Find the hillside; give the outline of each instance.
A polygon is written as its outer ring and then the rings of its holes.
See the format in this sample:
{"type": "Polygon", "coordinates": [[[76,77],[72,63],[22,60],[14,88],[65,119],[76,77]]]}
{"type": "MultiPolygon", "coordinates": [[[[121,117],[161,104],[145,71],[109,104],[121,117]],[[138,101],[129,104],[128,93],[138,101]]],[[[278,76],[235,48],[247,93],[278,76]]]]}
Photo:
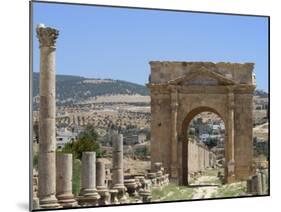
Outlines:
{"type": "MultiPolygon", "coordinates": [[[[91,101],[94,99],[98,102],[102,101],[106,102],[109,101],[105,98],[109,98],[112,102],[112,96],[116,95],[116,99],[120,96],[129,100],[127,101],[131,101],[130,98],[133,99],[133,102],[137,102],[142,101],[143,98],[139,98],[138,96],[149,96],[149,90],[145,86],[125,81],[120,80],[106,79],[98,79],[67,75],[56,75],[56,91],[57,105],[62,105],[66,104],[79,103],[91,101]],[[134,99],[136,98],[140,99],[137,101],[134,99]],[[111,97],[105,97],[110,95],[111,97]]],[[[39,96],[39,73],[35,72],[33,74],[33,97],[39,96]]],[[[256,90],[254,94],[255,96],[264,97],[268,97],[267,93],[261,90],[256,90]]],[[[37,101],[33,98],[35,106],[37,101]]]]}
{"type": "MultiPolygon", "coordinates": [[[[94,98],[98,96],[123,94],[128,95],[140,95],[145,96],[149,95],[148,89],[144,86],[133,83],[120,80],[104,79],[95,79],[76,76],[64,75],[56,75],[56,98],[58,99],[58,103],[64,104],[65,103],[73,103],[85,101],[91,98],[94,98]]],[[[39,73],[33,72],[33,97],[39,96],[39,73]]]]}

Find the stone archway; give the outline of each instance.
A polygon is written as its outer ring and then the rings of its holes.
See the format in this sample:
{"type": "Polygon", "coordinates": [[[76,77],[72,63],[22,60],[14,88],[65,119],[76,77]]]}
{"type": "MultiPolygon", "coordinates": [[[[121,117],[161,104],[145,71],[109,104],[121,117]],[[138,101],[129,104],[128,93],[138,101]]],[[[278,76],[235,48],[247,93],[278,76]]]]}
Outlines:
{"type": "MultiPolygon", "coordinates": [[[[190,124],[194,117],[201,113],[206,112],[211,112],[219,116],[223,121],[224,124],[225,122],[225,121],[222,117],[215,109],[208,107],[203,106],[194,109],[187,114],[184,119],[182,123],[181,131],[182,139],[182,149],[181,147],[182,156],[180,160],[181,160],[182,172],[182,184],[184,185],[188,185],[188,159],[189,150],[188,147],[188,139],[187,130],[190,124]]],[[[227,175],[227,167],[225,167],[225,175],[227,175]]],[[[227,149],[227,143],[225,142],[224,148],[227,149]]],[[[223,140],[226,140],[227,136],[227,134],[225,134],[225,139],[223,140]]],[[[227,164],[230,161],[226,161],[227,164]]]]}
{"type": "Polygon", "coordinates": [[[230,63],[190,62],[150,62],[151,68],[150,82],[147,85],[151,92],[151,112],[152,116],[151,127],[151,162],[162,162],[164,166],[169,172],[171,178],[177,181],[181,184],[185,184],[185,176],[182,163],[183,153],[183,148],[185,136],[182,129],[183,125],[187,123],[192,114],[204,109],[215,111],[224,121],[226,129],[226,137],[225,141],[227,147],[225,152],[227,164],[226,165],[226,178],[227,182],[232,182],[236,180],[247,179],[252,173],[252,108],[253,94],[255,87],[255,81],[253,73],[253,63],[248,63],[242,64],[230,63]]]}

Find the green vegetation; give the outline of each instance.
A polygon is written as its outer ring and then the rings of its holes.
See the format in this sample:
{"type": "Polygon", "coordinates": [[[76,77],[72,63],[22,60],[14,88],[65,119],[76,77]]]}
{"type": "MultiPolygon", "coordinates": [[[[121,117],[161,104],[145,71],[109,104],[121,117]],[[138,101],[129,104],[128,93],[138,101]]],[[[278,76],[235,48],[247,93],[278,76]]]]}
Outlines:
{"type": "Polygon", "coordinates": [[[101,152],[99,143],[97,142],[98,138],[98,134],[92,125],[87,125],[84,130],[84,131],[79,134],[77,139],[78,140],[67,143],[62,150],[62,152],[67,153],[72,153],[74,159],[81,159],[82,157],[82,153],[86,151],[94,151],[96,152],[96,156],[98,157],[102,156],[102,152],[101,152]]]}
{"type": "Polygon", "coordinates": [[[246,186],[245,182],[238,182],[240,183],[227,184],[222,186],[218,188],[217,192],[212,195],[212,197],[217,197],[215,198],[222,197],[234,197],[238,196],[245,195],[246,191],[246,186]]]}
{"type": "Polygon", "coordinates": [[[161,189],[157,188],[153,188],[152,191],[152,200],[155,201],[169,201],[182,200],[186,200],[191,199],[193,195],[194,189],[187,187],[183,186],[179,186],[173,183],[171,183],[165,187],[161,189]]]}
{"type": "Polygon", "coordinates": [[[218,138],[212,138],[208,137],[206,142],[204,143],[209,147],[207,148],[211,149],[216,146],[217,146],[218,140],[218,138]]]}
{"type": "Polygon", "coordinates": [[[224,172],[223,168],[219,169],[207,169],[204,171],[204,175],[211,176],[217,176],[218,175],[218,171],[222,172],[223,173],[224,172]]]}
{"type": "Polygon", "coordinates": [[[234,197],[241,196],[246,194],[246,183],[245,181],[229,184],[223,185],[217,176],[218,171],[223,171],[220,169],[208,169],[204,171],[203,175],[196,178],[190,179],[189,182],[192,186],[188,187],[184,186],[179,186],[175,183],[171,183],[167,186],[162,188],[163,189],[157,188],[152,188],[152,201],[172,201],[181,200],[198,199],[211,198],[230,197],[234,197]],[[201,186],[195,186],[199,184],[201,186]],[[206,187],[203,185],[208,185],[206,187]]]}
{"type": "Polygon", "coordinates": [[[137,156],[144,157],[149,156],[150,155],[150,151],[148,147],[146,146],[142,146],[144,147],[138,148],[136,149],[134,154],[137,156]]]}

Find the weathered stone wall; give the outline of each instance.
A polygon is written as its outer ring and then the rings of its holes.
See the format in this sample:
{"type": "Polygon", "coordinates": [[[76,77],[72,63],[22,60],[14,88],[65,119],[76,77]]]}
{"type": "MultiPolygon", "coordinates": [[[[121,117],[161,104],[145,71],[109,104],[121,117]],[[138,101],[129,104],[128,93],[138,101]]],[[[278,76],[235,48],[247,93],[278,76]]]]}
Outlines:
{"type": "Polygon", "coordinates": [[[245,181],[250,174],[251,176],[251,170],[253,150],[253,121],[252,112],[253,102],[253,98],[252,94],[236,94],[235,97],[235,114],[234,112],[235,120],[235,175],[240,179],[245,179],[245,181]]]}
{"type": "Polygon", "coordinates": [[[220,62],[222,63],[202,62],[172,62],[166,61],[162,62],[156,61],[150,61],[151,69],[151,83],[164,83],[190,73],[190,71],[195,70],[203,66],[207,68],[208,70],[213,71],[222,75],[227,78],[235,81],[240,84],[252,84],[253,79],[252,72],[254,65],[253,63],[246,63],[242,64],[236,63],[228,63],[220,62]]]}
{"type": "Polygon", "coordinates": [[[198,144],[195,140],[191,139],[189,139],[188,144],[188,155],[186,159],[187,159],[188,167],[188,174],[192,174],[196,173],[200,171],[204,171],[207,168],[212,166],[211,159],[209,158],[213,157],[213,153],[207,149],[207,148],[202,145],[198,144]]]}
{"type": "Polygon", "coordinates": [[[169,169],[169,165],[170,153],[169,149],[170,141],[170,133],[171,123],[170,110],[171,112],[170,105],[170,96],[171,95],[167,94],[152,93],[152,99],[151,106],[152,104],[151,111],[152,109],[151,126],[151,131],[155,132],[151,135],[151,151],[155,153],[151,155],[151,164],[153,164],[160,161],[163,163],[164,168],[169,169]]]}
{"type": "MultiPolygon", "coordinates": [[[[152,114],[151,129],[151,153],[152,163],[161,161],[168,170],[171,177],[176,178],[183,182],[186,177],[188,163],[186,159],[188,155],[193,153],[187,152],[187,136],[186,131],[191,120],[198,114],[202,112],[214,112],[222,118],[226,127],[225,146],[225,155],[226,159],[225,174],[227,182],[232,182],[236,179],[243,179],[251,174],[252,148],[252,97],[255,86],[255,78],[253,74],[253,63],[247,63],[243,64],[229,63],[189,62],[151,62],[151,73],[149,86],[151,93],[151,110],[152,114]]],[[[197,153],[203,156],[194,155],[198,160],[198,167],[189,163],[189,169],[201,169],[211,162],[204,150],[199,149],[197,153]]],[[[211,158],[213,164],[214,157],[211,158]]]]}

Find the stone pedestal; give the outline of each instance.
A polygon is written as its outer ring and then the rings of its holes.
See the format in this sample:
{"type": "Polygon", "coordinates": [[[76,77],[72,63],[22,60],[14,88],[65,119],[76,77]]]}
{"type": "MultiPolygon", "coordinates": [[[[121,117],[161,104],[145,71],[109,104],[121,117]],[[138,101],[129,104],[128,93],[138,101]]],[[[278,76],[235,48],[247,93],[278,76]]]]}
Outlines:
{"type": "Polygon", "coordinates": [[[55,125],[55,53],[56,45],[55,47],[56,40],[58,36],[58,30],[40,25],[36,29],[38,40],[39,38],[40,50],[40,83],[39,128],[39,193],[40,207],[43,209],[56,208],[60,207],[56,198],[56,158],[55,154],[56,148],[55,125]]]}
{"type": "Polygon", "coordinates": [[[257,177],[257,193],[258,195],[262,195],[263,194],[262,179],[262,173],[259,171],[258,170],[257,177]]]}
{"type": "Polygon", "coordinates": [[[82,159],[82,173],[81,171],[82,177],[82,183],[80,192],[78,200],[80,206],[97,206],[98,204],[98,200],[100,199],[100,195],[97,193],[96,186],[96,153],[94,152],[83,152],[82,159]]]}
{"type": "Polygon", "coordinates": [[[144,189],[145,185],[145,177],[143,176],[135,176],[135,180],[140,183],[139,188],[140,189],[144,189]]]}
{"type": "Polygon", "coordinates": [[[126,179],[125,181],[124,179],[124,184],[126,188],[129,195],[134,197],[138,196],[138,194],[136,190],[137,190],[138,185],[135,180],[136,179],[126,179]]]}
{"type": "Polygon", "coordinates": [[[262,170],[262,186],[263,194],[266,194],[264,195],[268,194],[268,175],[267,170],[263,169],[265,170],[262,170]]]}
{"type": "Polygon", "coordinates": [[[118,190],[116,189],[111,189],[109,190],[110,196],[110,200],[111,204],[117,205],[115,204],[120,204],[120,202],[118,200],[118,190]]]}
{"type": "Polygon", "coordinates": [[[34,169],[33,172],[33,180],[32,185],[33,183],[32,188],[33,192],[32,199],[32,209],[40,209],[40,207],[38,195],[38,175],[34,169]]]}
{"type": "Polygon", "coordinates": [[[151,195],[151,191],[145,190],[141,191],[140,192],[140,196],[142,197],[142,201],[143,203],[147,203],[151,202],[152,196],[151,195]]]}
{"type": "Polygon", "coordinates": [[[96,187],[99,194],[101,198],[100,197],[99,204],[102,205],[106,205],[110,204],[110,195],[105,183],[105,165],[102,159],[97,159],[96,166],[96,187]]]}
{"type": "Polygon", "coordinates": [[[112,181],[113,189],[117,189],[118,191],[118,196],[120,203],[127,203],[128,199],[127,201],[126,187],[124,186],[124,182],[123,163],[123,135],[120,135],[116,132],[114,132],[112,138],[113,150],[112,155],[113,153],[112,162],[112,181]]]}
{"type": "Polygon", "coordinates": [[[73,163],[72,158],[72,154],[58,153],[57,152],[56,165],[56,196],[58,200],[59,204],[60,204],[65,208],[74,207],[78,205],[76,201],[72,192],[72,165],[73,163]]]}
{"type": "Polygon", "coordinates": [[[164,185],[168,185],[169,183],[169,174],[165,174],[164,177],[164,185]]]}
{"type": "Polygon", "coordinates": [[[151,172],[147,174],[148,179],[150,179],[152,183],[152,186],[157,186],[157,184],[156,173],[152,172],[151,172]]]}
{"type": "Polygon", "coordinates": [[[250,176],[246,183],[246,192],[249,194],[253,193],[252,192],[252,179],[250,176]]]}
{"type": "Polygon", "coordinates": [[[136,186],[136,192],[138,192],[138,190],[142,188],[142,183],[141,183],[139,178],[138,177],[134,177],[135,182],[136,186]]]}

